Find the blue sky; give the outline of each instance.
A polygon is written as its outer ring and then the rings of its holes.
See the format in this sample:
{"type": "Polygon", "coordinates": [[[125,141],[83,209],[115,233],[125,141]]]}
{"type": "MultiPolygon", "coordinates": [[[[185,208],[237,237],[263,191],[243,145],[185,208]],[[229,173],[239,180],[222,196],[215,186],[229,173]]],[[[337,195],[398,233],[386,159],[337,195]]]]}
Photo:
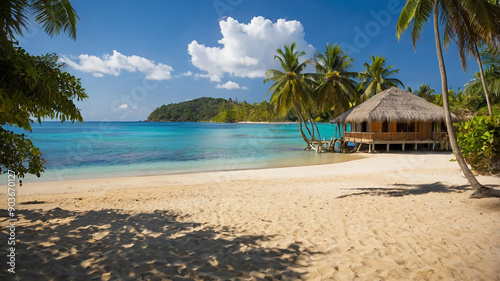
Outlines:
{"type": "MultiPolygon", "coordinates": [[[[264,100],[269,85],[263,85],[263,74],[266,69],[278,67],[273,62],[274,51],[284,44],[294,42],[311,57],[316,49],[323,51],[326,43],[337,43],[342,45],[355,60],[352,71],[361,71],[371,55],[382,55],[400,71],[396,76],[407,86],[415,88],[425,82],[435,89],[441,89],[440,78],[434,43],[432,25],[428,23],[415,52],[411,44],[409,33],[405,33],[399,43],[395,34],[395,25],[405,0],[373,1],[369,0],[347,1],[306,1],[194,0],[108,1],[95,0],[73,0],[72,3],[80,18],[77,28],[77,40],[73,41],[63,34],[50,39],[39,27],[32,26],[19,41],[30,54],[57,53],[67,65],[66,70],[81,79],[89,98],[77,103],[86,121],[110,120],[114,121],[145,120],[150,112],[160,105],[184,101],[204,96],[230,98],[253,103],[264,100]]],[[[445,56],[450,89],[457,89],[469,81],[478,65],[470,58],[468,72],[463,73],[453,44],[445,56]]]]}

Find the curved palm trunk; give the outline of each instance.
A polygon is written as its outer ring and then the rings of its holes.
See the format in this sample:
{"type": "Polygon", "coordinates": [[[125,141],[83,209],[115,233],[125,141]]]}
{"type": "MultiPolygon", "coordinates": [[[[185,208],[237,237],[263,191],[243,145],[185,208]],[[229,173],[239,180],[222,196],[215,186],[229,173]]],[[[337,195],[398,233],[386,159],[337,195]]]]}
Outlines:
{"type": "Polygon", "coordinates": [[[314,122],[314,127],[315,125],[318,136],[318,139],[321,140],[321,137],[319,129],[316,122],[312,121],[314,122]]]}
{"type": "Polygon", "coordinates": [[[314,129],[313,127],[311,132],[311,130],[307,124],[307,123],[304,117],[301,114],[302,122],[304,123],[304,127],[305,127],[309,135],[310,137],[311,135],[311,140],[314,140],[314,129]]]}
{"type": "Polygon", "coordinates": [[[321,140],[320,132],[318,127],[317,126],[316,121],[315,123],[309,111],[306,111],[310,124],[311,122],[312,132],[312,139],[313,141],[316,140],[321,140]],[[315,136],[315,131],[317,132],[318,138],[316,139],[315,136]]]}
{"type": "Polygon", "coordinates": [[[487,104],[488,110],[489,115],[491,116],[493,115],[492,106],[490,100],[489,93],[487,88],[486,81],[484,75],[483,67],[479,52],[477,45],[478,44],[474,44],[474,50],[476,59],[479,66],[480,76],[487,104]]]}
{"type": "Polygon", "coordinates": [[[439,33],[438,10],[438,1],[435,1],[434,6],[433,19],[436,49],[439,65],[442,83],[442,89],[443,105],[445,113],[445,118],[450,144],[454,154],[459,165],[470,185],[474,188],[474,193],[470,196],[473,198],[500,197],[500,191],[484,187],[484,186],[479,183],[468,167],[462,155],[458,145],[454,131],[449,107],[447,78],[443,55],[442,53],[441,42],[439,33]]]}
{"type": "Polygon", "coordinates": [[[293,101],[294,107],[297,117],[299,121],[299,128],[301,135],[303,139],[307,144],[308,145],[306,148],[306,149],[310,148],[310,142],[311,142],[304,133],[303,131],[302,124],[304,121],[301,113],[300,108],[296,102],[297,101],[293,101]]]}

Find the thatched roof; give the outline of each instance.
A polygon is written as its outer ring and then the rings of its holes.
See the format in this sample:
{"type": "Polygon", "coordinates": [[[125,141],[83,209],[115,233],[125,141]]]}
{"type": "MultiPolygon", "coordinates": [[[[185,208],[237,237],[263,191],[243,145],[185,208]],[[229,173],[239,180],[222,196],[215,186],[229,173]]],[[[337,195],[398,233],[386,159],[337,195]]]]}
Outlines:
{"type": "MultiPolygon", "coordinates": [[[[444,109],[404,90],[394,87],[381,92],[355,107],[350,109],[331,121],[335,123],[352,123],[373,122],[392,122],[409,123],[418,121],[427,122],[439,122],[445,120],[444,109]]],[[[456,116],[452,113],[452,118],[457,120],[456,116]]]]}

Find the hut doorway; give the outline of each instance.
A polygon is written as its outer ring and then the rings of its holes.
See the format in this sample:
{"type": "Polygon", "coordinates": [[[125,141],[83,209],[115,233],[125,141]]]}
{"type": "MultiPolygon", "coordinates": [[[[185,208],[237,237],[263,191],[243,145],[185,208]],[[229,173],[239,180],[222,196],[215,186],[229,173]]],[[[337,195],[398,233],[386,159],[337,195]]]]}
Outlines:
{"type": "Polygon", "coordinates": [[[433,127],[433,132],[447,132],[447,128],[445,122],[434,122],[432,123],[433,127]]]}
{"type": "Polygon", "coordinates": [[[388,132],[388,127],[389,129],[388,122],[386,121],[382,123],[382,132],[388,132]]]}
{"type": "Polygon", "coordinates": [[[408,126],[408,132],[417,132],[415,123],[413,122],[411,123],[409,123],[408,126]]]}
{"type": "Polygon", "coordinates": [[[395,131],[400,132],[408,132],[408,124],[406,123],[397,123],[397,127],[396,125],[397,130],[395,131]]]}
{"type": "Polygon", "coordinates": [[[397,132],[416,132],[416,128],[415,123],[397,123],[397,132]]]}
{"type": "Polygon", "coordinates": [[[445,122],[441,122],[441,132],[447,132],[447,128],[445,122]]]}

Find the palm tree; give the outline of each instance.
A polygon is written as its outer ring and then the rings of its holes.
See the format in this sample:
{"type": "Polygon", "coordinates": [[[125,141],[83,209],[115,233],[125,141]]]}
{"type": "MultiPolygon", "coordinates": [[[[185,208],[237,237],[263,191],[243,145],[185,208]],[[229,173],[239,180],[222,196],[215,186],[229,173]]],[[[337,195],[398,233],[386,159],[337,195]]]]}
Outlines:
{"type": "MultiPolygon", "coordinates": [[[[492,95],[500,96],[500,69],[496,69],[492,67],[486,67],[484,74],[484,79],[487,83],[487,88],[488,92],[494,94],[492,95]]],[[[484,91],[483,87],[481,80],[480,73],[477,72],[474,74],[475,78],[470,81],[465,85],[467,94],[472,95],[477,95],[484,91]]]]}
{"type": "MultiPolygon", "coordinates": [[[[396,32],[399,39],[401,35],[411,24],[411,36],[414,48],[416,48],[416,43],[420,38],[424,24],[427,23],[432,15],[436,50],[440,71],[442,84],[442,97],[445,114],[445,118],[450,144],[454,153],[455,157],[465,176],[475,191],[471,197],[479,198],[486,197],[500,197],[500,191],[485,187],[479,183],[468,167],[464,159],[458,146],[457,140],[454,132],[450,110],[448,96],[448,88],[446,70],[442,51],[441,40],[439,29],[439,16],[446,27],[448,18],[448,11],[450,7],[450,3],[457,0],[407,0],[398,20],[396,32]]],[[[473,0],[477,2],[482,0],[473,0]]]]}
{"type": "Polygon", "coordinates": [[[72,39],[76,39],[76,24],[78,16],[70,4],[69,0],[4,0],[0,2],[0,32],[10,40],[14,38],[16,33],[22,36],[23,30],[27,29],[29,19],[32,15],[36,23],[40,24],[48,35],[53,36],[58,34],[62,31],[66,32],[72,39]]]}
{"type": "Polygon", "coordinates": [[[423,83],[419,88],[419,89],[413,92],[413,94],[425,99],[430,102],[435,102],[435,95],[434,97],[435,90],[425,83],[423,83]]]}
{"type": "MultiPolygon", "coordinates": [[[[500,97],[500,50],[491,46],[487,46],[480,51],[482,61],[483,61],[486,68],[484,72],[484,79],[487,83],[487,91],[497,97],[500,97]]],[[[476,72],[474,75],[476,77],[470,81],[466,85],[466,92],[470,95],[477,95],[483,91],[480,74],[476,72]]]]}
{"type": "Polygon", "coordinates": [[[371,60],[371,64],[365,63],[363,64],[366,70],[360,73],[359,77],[362,81],[359,88],[364,89],[362,96],[362,101],[363,101],[376,94],[382,91],[395,86],[399,85],[404,88],[403,84],[399,79],[388,77],[399,72],[399,69],[392,69],[394,65],[385,66],[386,62],[386,58],[378,56],[374,58],[373,54],[370,58],[371,60]]]}
{"type": "Polygon", "coordinates": [[[294,42],[289,46],[285,45],[282,49],[278,49],[274,58],[279,60],[282,70],[271,69],[266,71],[264,83],[274,82],[267,92],[271,94],[270,102],[274,105],[276,110],[280,115],[284,115],[292,108],[294,109],[298,119],[300,132],[303,139],[308,145],[315,139],[315,130],[314,121],[311,117],[308,111],[311,107],[314,94],[312,88],[316,85],[312,74],[302,73],[308,64],[313,63],[310,59],[300,63],[298,59],[306,53],[303,51],[295,51],[296,43],[294,42]],[[308,137],[304,132],[303,127],[305,127],[309,135],[308,137]],[[308,127],[307,121],[311,124],[311,128],[308,127]]]}
{"type": "Polygon", "coordinates": [[[348,56],[341,48],[339,45],[335,44],[336,45],[327,44],[325,53],[316,52],[315,56],[317,77],[319,85],[316,90],[317,94],[317,102],[318,106],[322,112],[332,111],[336,114],[339,114],[349,109],[352,104],[352,100],[356,92],[356,82],[354,79],[359,74],[347,71],[352,65],[353,59],[348,56]]]}
{"type": "Polygon", "coordinates": [[[442,4],[443,9],[446,9],[447,19],[445,29],[444,46],[448,47],[451,36],[456,38],[459,52],[459,57],[462,64],[462,68],[466,70],[466,53],[475,57],[479,67],[479,74],[487,104],[489,115],[493,115],[488,87],[486,82],[478,44],[484,43],[492,45],[497,45],[499,40],[500,32],[500,6],[494,4],[487,1],[452,1],[442,4]]]}
{"type": "Polygon", "coordinates": [[[489,46],[488,45],[480,51],[481,59],[486,67],[492,67],[498,69],[500,69],[500,47],[497,47],[489,46]]]}

